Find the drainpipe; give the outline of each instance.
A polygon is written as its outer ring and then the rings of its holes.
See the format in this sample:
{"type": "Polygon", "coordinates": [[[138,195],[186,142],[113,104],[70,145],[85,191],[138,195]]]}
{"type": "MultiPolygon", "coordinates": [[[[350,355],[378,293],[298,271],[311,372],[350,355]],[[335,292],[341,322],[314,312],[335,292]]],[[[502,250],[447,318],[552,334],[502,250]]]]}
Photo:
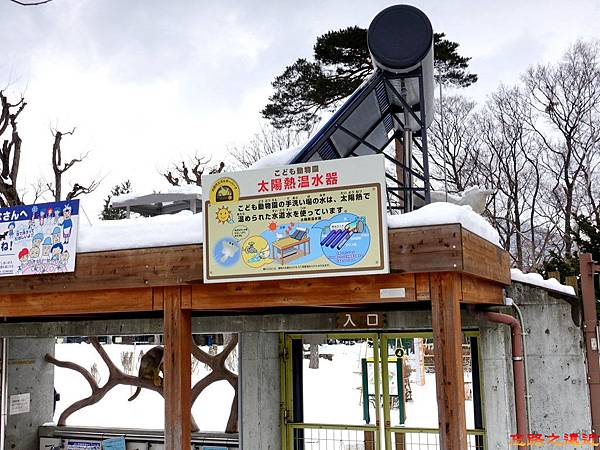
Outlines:
{"type": "Polygon", "coordinates": [[[526,406],[527,428],[531,432],[532,428],[531,423],[531,394],[529,390],[529,382],[528,369],[527,354],[528,356],[527,347],[527,339],[524,338],[529,334],[525,330],[524,319],[521,311],[519,307],[512,298],[505,298],[505,305],[512,305],[515,309],[517,313],[521,328],[523,331],[522,335],[523,337],[523,361],[524,365],[525,387],[526,406]]]}
{"type": "Polygon", "coordinates": [[[469,309],[475,318],[488,320],[492,322],[510,325],[511,329],[512,355],[513,365],[514,391],[517,429],[517,433],[527,439],[527,425],[525,400],[526,396],[525,391],[524,363],[523,358],[523,346],[522,329],[518,320],[513,316],[496,312],[486,311],[478,311],[470,304],[469,309]]]}

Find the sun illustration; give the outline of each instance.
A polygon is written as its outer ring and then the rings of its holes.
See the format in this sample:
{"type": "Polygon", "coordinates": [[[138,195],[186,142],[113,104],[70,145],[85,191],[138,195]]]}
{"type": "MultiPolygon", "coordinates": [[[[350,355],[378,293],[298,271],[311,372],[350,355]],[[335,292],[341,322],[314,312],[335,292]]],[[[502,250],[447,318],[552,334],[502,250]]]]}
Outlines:
{"type": "Polygon", "coordinates": [[[216,214],[216,218],[219,223],[223,224],[227,223],[230,219],[230,217],[231,213],[227,207],[221,207],[217,210],[216,214]]]}

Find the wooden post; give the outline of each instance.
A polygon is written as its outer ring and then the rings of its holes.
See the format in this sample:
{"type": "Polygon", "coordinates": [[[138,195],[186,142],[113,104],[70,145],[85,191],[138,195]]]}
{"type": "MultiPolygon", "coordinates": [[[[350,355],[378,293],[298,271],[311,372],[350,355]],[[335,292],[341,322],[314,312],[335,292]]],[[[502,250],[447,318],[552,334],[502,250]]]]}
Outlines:
{"type": "Polygon", "coordinates": [[[191,446],[191,310],[186,301],[182,297],[182,287],[164,287],[164,387],[165,409],[165,450],[189,450],[191,446]]]}
{"type": "Polygon", "coordinates": [[[467,440],[464,398],[464,383],[462,349],[462,338],[460,308],[461,288],[461,281],[460,274],[452,272],[431,273],[432,320],[434,340],[434,355],[438,412],[440,435],[440,448],[447,450],[467,450],[467,440]]]}

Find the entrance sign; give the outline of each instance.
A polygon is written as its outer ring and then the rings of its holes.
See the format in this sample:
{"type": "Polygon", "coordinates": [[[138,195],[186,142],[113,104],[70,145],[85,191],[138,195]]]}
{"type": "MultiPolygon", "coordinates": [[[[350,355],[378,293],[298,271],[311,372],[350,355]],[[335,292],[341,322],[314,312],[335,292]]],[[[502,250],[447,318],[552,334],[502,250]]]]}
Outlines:
{"type": "Polygon", "coordinates": [[[386,213],[384,155],[369,156],[309,163],[224,174],[212,174],[201,177],[204,190],[204,282],[218,282],[265,280],[285,278],[303,278],[339,275],[389,273],[386,213]]]}
{"type": "Polygon", "coordinates": [[[76,242],[78,218],[79,199],[66,201],[5,208],[0,208],[0,276],[33,275],[48,273],[71,272],[75,271],[76,242]]]}
{"type": "Polygon", "coordinates": [[[385,313],[381,313],[375,312],[371,313],[363,312],[354,312],[350,313],[337,313],[336,320],[336,328],[341,329],[356,329],[379,328],[384,328],[386,319],[385,313]]]}

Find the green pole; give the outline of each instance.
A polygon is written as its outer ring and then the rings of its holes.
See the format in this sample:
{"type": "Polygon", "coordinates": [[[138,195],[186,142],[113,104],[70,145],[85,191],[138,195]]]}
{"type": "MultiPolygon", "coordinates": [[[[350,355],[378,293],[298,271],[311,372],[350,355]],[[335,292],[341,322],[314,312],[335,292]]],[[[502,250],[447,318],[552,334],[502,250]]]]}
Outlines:
{"type": "Polygon", "coordinates": [[[397,356],[396,360],[397,372],[398,400],[399,420],[399,424],[402,425],[405,423],[405,406],[404,401],[403,370],[402,357],[397,356]]]}
{"type": "Polygon", "coordinates": [[[363,400],[363,418],[366,424],[370,424],[369,402],[368,371],[367,359],[363,357],[361,361],[362,371],[362,384],[363,390],[362,388],[363,400]]]}

